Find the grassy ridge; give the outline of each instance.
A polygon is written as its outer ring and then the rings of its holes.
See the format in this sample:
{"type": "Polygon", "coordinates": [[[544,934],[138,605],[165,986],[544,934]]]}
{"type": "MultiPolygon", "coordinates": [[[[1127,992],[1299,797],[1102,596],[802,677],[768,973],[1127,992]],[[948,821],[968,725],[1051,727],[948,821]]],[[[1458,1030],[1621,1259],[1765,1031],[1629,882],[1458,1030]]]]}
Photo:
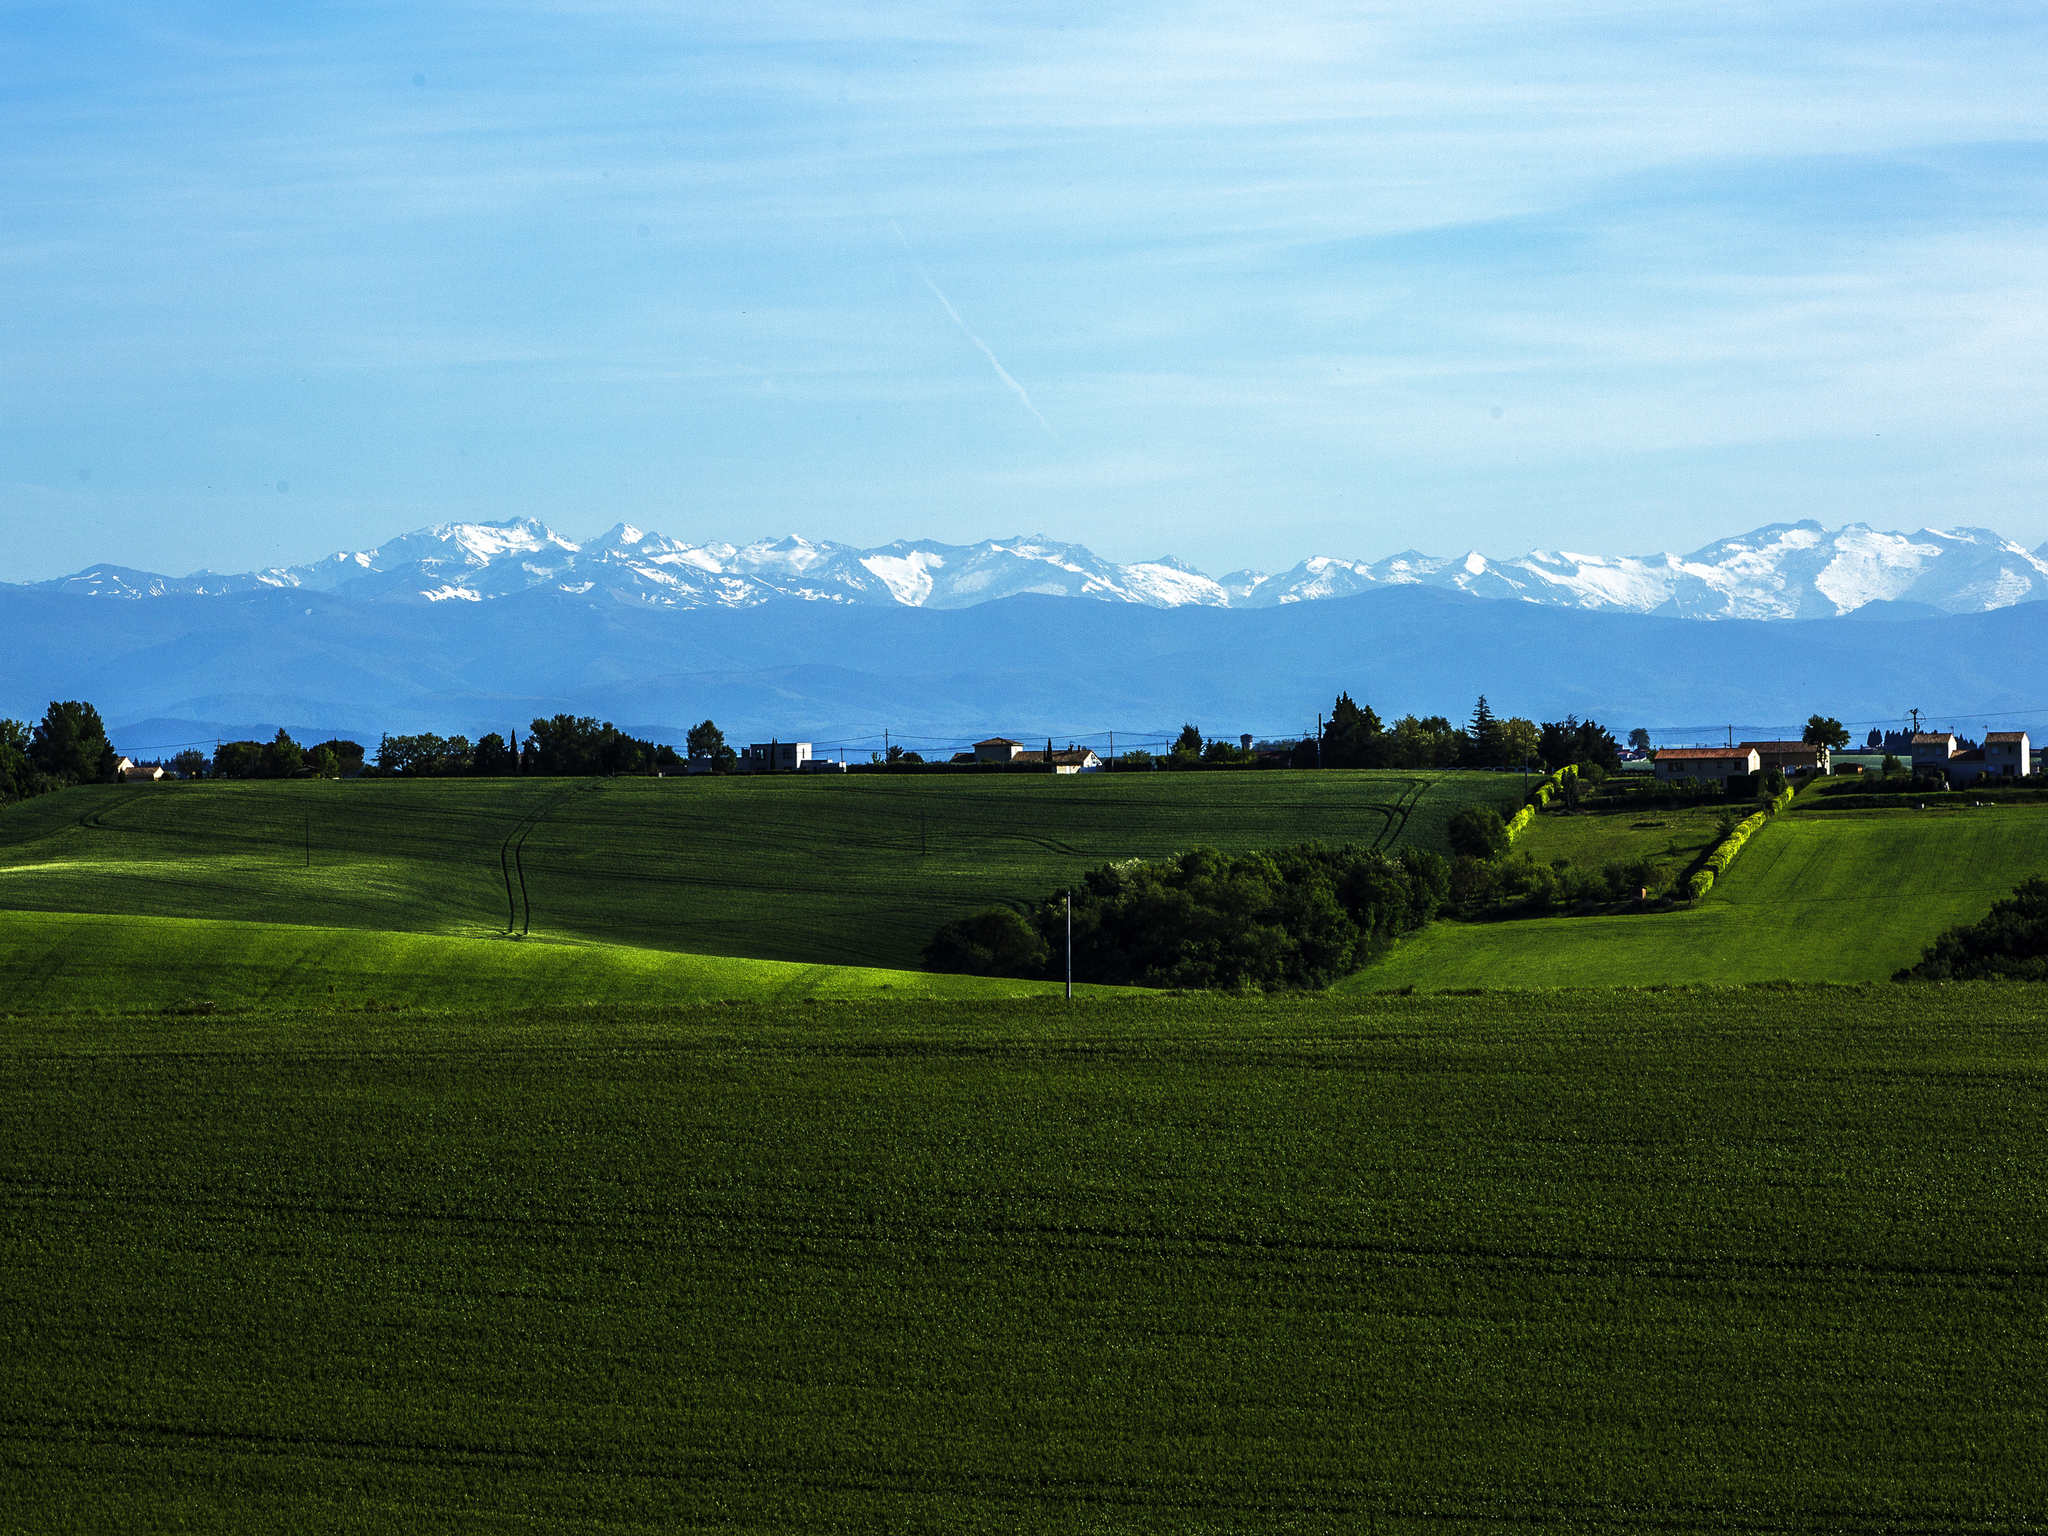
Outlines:
{"type": "Polygon", "coordinates": [[[934,1004],[373,1018],[319,1015],[18,1024],[0,1037],[1,1528],[29,1529],[935,1531],[1899,1531],[2035,1529],[2048,1520],[2047,1015],[2026,988],[1945,988],[1938,1019],[1915,988],[1548,998],[934,1004]]]}
{"type": "Polygon", "coordinates": [[[1980,917],[2023,878],[2048,868],[2048,807],[2004,806],[1982,810],[1806,813],[1796,809],[1767,823],[1702,903],[1678,912],[1436,925],[1404,943],[1383,962],[1342,984],[1355,989],[1502,987],[1586,987],[1732,983],[1774,980],[1845,982],[1882,980],[1917,960],[1927,944],[1945,929],[1980,917]]]}
{"type": "Polygon", "coordinates": [[[682,951],[796,961],[911,967],[938,924],[993,902],[1027,903],[1111,858],[1163,856],[1201,842],[1233,851],[1318,839],[1440,846],[1448,815],[1467,804],[1512,798],[1517,782],[1492,774],[1420,775],[1328,772],[959,777],[863,776],[765,780],[499,780],[131,786],[74,790],[9,809],[0,819],[0,908],[186,916],[473,935],[503,930],[507,916],[506,868],[517,849],[536,933],[682,951]]]}
{"type": "Polygon", "coordinates": [[[568,1002],[587,1004],[738,1000],[790,1003],[831,997],[986,998],[1050,995],[1053,984],[881,969],[751,960],[590,943],[394,933],[297,925],[90,914],[0,912],[0,1018],[86,1011],[107,1014],[257,1008],[268,1010],[317,1008],[518,1009],[568,1002]]]}

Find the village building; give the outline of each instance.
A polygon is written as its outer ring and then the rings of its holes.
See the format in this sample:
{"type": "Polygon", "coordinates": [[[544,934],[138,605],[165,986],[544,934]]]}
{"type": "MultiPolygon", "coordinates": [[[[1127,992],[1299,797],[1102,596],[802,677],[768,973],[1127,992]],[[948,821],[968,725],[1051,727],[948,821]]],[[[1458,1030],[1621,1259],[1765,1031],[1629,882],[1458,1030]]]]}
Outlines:
{"type": "Polygon", "coordinates": [[[1788,775],[1826,774],[1830,771],[1831,753],[1828,747],[1797,740],[1772,740],[1768,741],[1750,741],[1739,744],[1737,750],[1748,748],[1757,751],[1760,772],[1776,768],[1788,775]]]}
{"type": "Polygon", "coordinates": [[[739,756],[739,764],[743,771],[763,772],[770,771],[790,772],[799,770],[812,761],[812,742],[784,742],[752,743],[739,756]]]}
{"type": "Polygon", "coordinates": [[[972,750],[972,760],[978,762],[1014,762],[1024,749],[1022,743],[1006,738],[997,737],[975,743],[972,750]]]}
{"type": "Polygon", "coordinates": [[[159,765],[137,763],[123,755],[116,763],[116,778],[123,782],[155,782],[166,778],[166,771],[159,765]]]}
{"type": "Polygon", "coordinates": [[[1664,748],[1659,750],[1654,763],[1655,778],[1660,782],[1673,782],[1687,779],[1725,783],[1731,777],[1756,774],[1760,771],[1759,754],[1753,746],[1746,744],[1740,747],[1664,748]]]}
{"type": "Polygon", "coordinates": [[[1987,733],[1984,739],[1985,772],[1987,776],[1997,778],[2026,778],[2032,773],[2030,737],[2025,731],[1987,733]]]}
{"type": "Polygon", "coordinates": [[[1924,771],[1946,773],[1950,759],[1958,752],[1958,741],[1951,732],[1919,732],[1911,736],[1911,766],[1916,773],[1924,771]]]}
{"type": "Polygon", "coordinates": [[[1047,766],[1049,758],[1052,772],[1059,775],[1099,772],[1103,769],[1102,760],[1093,750],[1082,748],[1070,748],[1048,754],[1045,750],[1019,751],[1010,761],[1020,766],[1047,766]]]}

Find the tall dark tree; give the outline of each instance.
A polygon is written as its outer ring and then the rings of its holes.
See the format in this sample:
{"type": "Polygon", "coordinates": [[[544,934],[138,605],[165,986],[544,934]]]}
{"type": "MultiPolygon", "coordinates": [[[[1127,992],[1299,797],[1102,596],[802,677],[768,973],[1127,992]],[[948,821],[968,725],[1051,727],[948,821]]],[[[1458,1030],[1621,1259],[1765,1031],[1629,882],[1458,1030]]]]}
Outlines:
{"type": "Polygon", "coordinates": [[[1485,694],[1478,697],[1467,731],[1467,755],[1470,766],[1489,767],[1495,766],[1501,761],[1499,722],[1491,709],[1485,694]]]}
{"type": "Polygon", "coordinates": [[[268,778],[288,778],[298,776],[304,767],[304,751],[284,728],[280,728],[271,742],[263,748],[261,776],[268,778]]]}
{"type": "Polygon", "coordinates": [[[0,803],[25,797],[33,792],[34,771],[28,754],[31,740],[29,729],[22,721],[0,718],[0,803]]]}
{"type": "Polygon", "coordinates": [[[107,782],[113,778],[117,759],[98,711],[90,703],[75,701],[51,702],[42,722],[34,730],[27,752],[32,767],[63,783],[107,782]]]}
{"type": "Polygon", "coordinates": [[[1369,768],[1381,766],[1385,755],[1382,721],[1370,707],[1357,704],[1347,692],[1341,692],[1333,703],[1323,734],[1323,766],[1334,768],[1369,768]]]}
{"type": "Polygon", "coordinates": [[[1174,742],[1170,752],[1171,759],[1178,764],[1189,764],[1198,761],[1204,745],[1202,733],[1194,723],[1185,723],[1174,742]]]}

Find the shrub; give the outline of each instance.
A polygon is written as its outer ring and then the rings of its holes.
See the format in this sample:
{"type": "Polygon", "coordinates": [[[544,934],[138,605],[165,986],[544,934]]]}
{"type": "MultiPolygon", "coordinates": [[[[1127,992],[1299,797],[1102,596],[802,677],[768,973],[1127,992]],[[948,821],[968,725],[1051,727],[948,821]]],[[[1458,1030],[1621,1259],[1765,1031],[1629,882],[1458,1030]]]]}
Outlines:
{"type": "Polygon", "coordinates": [[[1982,921],[1945,931],[1924,953],[1920,963],[1896,973],[1894,980],[2007,979],[2048,982],[2048,880],[2035,876],[2021,883],[2010,897],[1996,903],[1982,921]]]}
{"type": "Polygon", "coordinates": [[[1450,818],[1447,825],[1447,836],[1453,854],[1479,858],[1496,858],[1506,851],[1511,841],[1511,833],[1499,814],[1489,806],[1473,805],[1461,809],[1450,818]]]}
{"type": "Polygon", "coordinates": [[[981,975],[1027,977],[1045,974],[1050,959],[1049,949],[1043,937],[1027,920],[1010,908],[998,906],[942,926],[925,948],[923,958],[927,969],[981,975]]]}

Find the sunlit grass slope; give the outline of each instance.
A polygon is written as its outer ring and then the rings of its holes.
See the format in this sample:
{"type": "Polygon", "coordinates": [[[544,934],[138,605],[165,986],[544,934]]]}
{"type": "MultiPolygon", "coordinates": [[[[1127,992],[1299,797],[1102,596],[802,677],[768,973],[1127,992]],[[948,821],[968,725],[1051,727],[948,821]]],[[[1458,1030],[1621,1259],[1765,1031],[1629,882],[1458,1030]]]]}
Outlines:
{"type": "Polygon", "coordinates": [[[1833,981],[1880,980],[1918,959],[1926,944],[1947,928],[1979,918],[2022,879],[2048,870],[2048,807],[2003,806],[1953,811],[1791,812],[1764,827],[1706,899],[1691,909],[1659,913],[1435,925],[1402,944],[1384,961],[1344,983],[1348,988],[1587,987],[1786,980],[1833,981]]]}
{"type": "Polygon", "coordinates": [[[535,933],[673,950],[813,962],[911,967],[940,923],[994,902],[1029,903],[1109,859],[1164,855],[1201,843],[1239,851],[1313,839],[1440,847],[1447,816],[1468,803],[1513,799],[1518,782],[1495,775],[1259,772],[1035,777],[781,777],[770,779],[364,781],[130,786],[73,790],[0,811],[0,909],[130,913],[476,935],[504,930],[509,915],[535,933]]]}
{"type": "Polygon", "coordinates": [[[753,960],[575,941],[466,937],[187,918],[0,912],[0,1018],[76,1011],[189,1013],[220,1008],[526,1008],[551,1004],[654,1003],[733,999],[789,1002],[848,997],[991,998],[1052,994],[1051,984],[892,970],[753,960]]]}
{"type": "Polygon", "coordinates": [[[21,1020],[0,1030],[0,1529],[29,1531],[1186,1532],[1991,1532],[2048,1528],[2048,1010],[2028,987],[1876,988],[1554,996],[853,1003],[575,1012],[21,1020]]]}

